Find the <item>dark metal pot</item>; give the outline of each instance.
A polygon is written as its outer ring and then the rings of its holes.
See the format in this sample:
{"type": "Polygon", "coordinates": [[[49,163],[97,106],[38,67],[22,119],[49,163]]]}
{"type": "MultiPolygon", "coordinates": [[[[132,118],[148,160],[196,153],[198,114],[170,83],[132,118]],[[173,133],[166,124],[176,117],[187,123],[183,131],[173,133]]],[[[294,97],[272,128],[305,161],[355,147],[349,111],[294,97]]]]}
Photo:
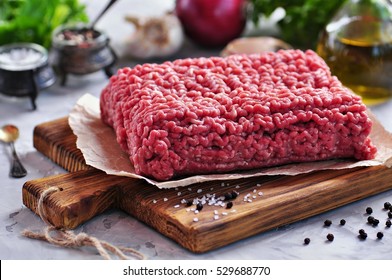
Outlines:
{"type": "Polygon", "coordinates": [[[90,29],[84,25],[77,25],[75,26],[61,26],[54,31],[52,38],[52,48],[50,54],[51,63],[62,78],[61,84],[64,85],[66,81],[66,74],[73,74],[80,75],[89,74],[98,71],[103,70],[109,78],[112,74],[111,67],[113,66],[116,60],[116,56],[109,44],[109,38],[103,33],[95,29],[90,29]]]}
{"type": "Polygon", "coordinates": [[[0,93],[8,96],[21,97],[30,97],[32,103],[33,109],[36,109],[36,105],[35,101],[40,90],[50,86],[55,82],[55,75],[52,68],[49,66],[48,57],[48,53],[45,48],[39,45],[31,43],[14,43],[0,46],[0,93]]]}

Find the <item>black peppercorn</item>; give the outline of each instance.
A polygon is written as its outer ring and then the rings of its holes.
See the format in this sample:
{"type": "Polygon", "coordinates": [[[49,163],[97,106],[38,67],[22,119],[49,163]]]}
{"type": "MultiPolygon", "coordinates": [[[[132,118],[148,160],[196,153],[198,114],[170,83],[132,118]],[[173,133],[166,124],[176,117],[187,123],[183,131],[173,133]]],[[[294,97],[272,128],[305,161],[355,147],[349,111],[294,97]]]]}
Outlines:
{"type": "Polygon", "coordinates": [[[186,205],[187,207],[192,206],[193,202],[191,200],[187,200],[186,203],[186,205]]]}
{"type": "Polygon", "coordinates": [[[373,216],[369,216],[367,219],[368,223],[372,224],[374,220],[374,217],[373,216]]]}
{"type": "Polygon", "coordinates": [[[388,217],[391,218],[392,218],[392,211],[391,209],[388,213],[388,217]]]}
{"type": "Polygon", "coordinates": [[[230,201],[230,203],[229,201],[226,205],[227,210],[228,209],[232,208],[233,204],[234,203],[230,201]]]}
{"type": "Polygon", "coordinates": [[[363,233],[360,233],[359,237],[361,238],[359,239],[365,240],[367,237],[368,236],[366,232],[362,232],[363,233]]]}
{"type": "Polygon", "coordinates": [[[367,234],[364,229],[360,229],[359,232],[359,238],[363,240],[365,240],[367,238],[367,234]]]}
{"type": "Polygon", "coordinates": [[[334,239],[334,235],[330,233],[327,235],[327,239],[332,242],[334,239]]]}
{"type": "Polygon", "coordinates": [[[387,220],[386,223],[386,227],[389,227],[387,228],[391,227],[392,223],[391,220],[387,220]]]}
{"type": "Polygon", "coordinates": [[[378,219],[374,219],[372,223],[374,225],[372,226],[377,226],[379,224],[379,220],[378,219]]]}
{"type": "Polygon", "coordinates": [[[384,205],[384,209],[389,210],[391,206],[392,206],[390,202],[385,202],[384,205]]]}
{"type": "Polygon", "coordinates": [[[341,219],[340,221],[340,225],[344,226],[346,224],[346,220],[345,219],[341,219]]]}
{"type": "Polygon", "coordinates": [[[225,201],[230,200],[232,199],[232,194],[231,193],[228,193],[224,194],[224,200],[227,200],[225,201]]]}
{"type": "Polygon", "coordinates": [[[200,211],[204,208],[203,207],[202,203],[198,203],[196,207],[196,210],[200,211]]]}
{"type": "Polygon", "coordinates": [[[238,195],[239,194],[235,191],[232,191],[231,193],[232,199],[236,199],[238,195]]]}
{"type": "Polygon", "coordinates": [[[327,220],[324,221],[324,225],[326,226],[330,226],[332,223],[332,221],[327,219],[327,220]]]}
{"type": "Polygon", "coordinates": [[[367,215],[368,214],[372,214],[373,213],[373,209],[371,207],[367,207],[366,210],[367,215]]]}
{"type": "Polygon", "coordinates": [[[384,235],[382,232],[378,232],[377,234],[377,238],[380,239],[382,239],[384,235]]]}
{"type": "Polygon", "coordinates": [[[304,242],[307,246],[310,242],[310,238],[305,238],[304,241],[304,242]]]}

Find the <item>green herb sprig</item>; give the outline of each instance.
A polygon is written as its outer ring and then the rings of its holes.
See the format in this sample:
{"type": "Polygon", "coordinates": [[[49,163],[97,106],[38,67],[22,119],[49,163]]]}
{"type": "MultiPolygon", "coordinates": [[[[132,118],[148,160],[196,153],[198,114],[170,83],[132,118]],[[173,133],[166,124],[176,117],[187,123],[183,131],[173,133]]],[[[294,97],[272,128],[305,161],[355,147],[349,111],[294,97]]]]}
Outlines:
{"type": "Polygon", "coordinates": [[[278,8],[280,7],[284,9],[286,14],[284,18],[278,22],[281,38],[295,47],[306,49],[315,49],[319,34],[335,13],[346,0],[289,0],[251,0],[253,11],[251,15],[253,22],[257,23],[261,14],[268,17],[278,8]]]}
{"type": "Polygon", "coordinates": [[[0,0],[0,45],[16,42],[31,42],[39,44],[49,49],[51,42],[51,38],[53,30],[60,25],[73,22],[88,22],[88,17],[85,11],[85,6],[80,4],[78,0],[0,0]]]}

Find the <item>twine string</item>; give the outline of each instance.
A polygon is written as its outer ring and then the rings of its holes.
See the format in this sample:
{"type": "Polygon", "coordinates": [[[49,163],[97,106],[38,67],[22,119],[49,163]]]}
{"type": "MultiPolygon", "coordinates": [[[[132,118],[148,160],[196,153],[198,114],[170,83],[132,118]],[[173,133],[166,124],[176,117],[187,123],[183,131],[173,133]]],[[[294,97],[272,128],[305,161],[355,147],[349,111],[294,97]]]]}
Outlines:
{"type": "Polygon", "coordinates": [[[64,247],[71,247],[75,248],[79,247],[88,246],[95,247],[101,256],[105,259],[110,260],[111,258],[109,253],[115,255],[122,260],[129,259],[125,252],[129,253],[138,259],[145,259],[144,255],[135,249],[122,247],[117,247],[105,241],[100,240],[85,233],[76,234],[72,231],[60,228],[56,228],[49,220],[44,205],[44,200],[49,194],[62,190],[57,187],[50,187],[43,191],[38,201],[37,208],[37,212],[40,217],[47,225],[42,234],[28,230],[23,230],[22,235],[29,238],[46,241],[52,244],[64,247]]]}

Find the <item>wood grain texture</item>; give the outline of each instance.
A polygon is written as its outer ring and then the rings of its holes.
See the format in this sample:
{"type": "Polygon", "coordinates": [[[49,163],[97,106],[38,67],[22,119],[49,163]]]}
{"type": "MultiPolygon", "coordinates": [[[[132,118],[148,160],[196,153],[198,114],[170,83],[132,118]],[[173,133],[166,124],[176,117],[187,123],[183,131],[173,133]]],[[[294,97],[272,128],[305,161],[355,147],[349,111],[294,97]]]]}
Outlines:
{"type": "Polygon", "coordinates": [[[247,237],[281,226],[307,218],[392,188],[392,170],[382,167],[359,168],[350,170],[324,171],[294,176],[268,176],[224,182],[220,181],[196,184],[185,188],[160,190],[142,180],[112,176],[86,166],[83,158],[75,143],[76,139],[69,128],[66,118],[36,126],[34,138],[36,148],[72,173],[34,180],[25,183],[23,189],[23,200],[25,205],[34,211],[41,193],[50,186],[57,186],[63,190],[50,194],[44,201],[51,222],[58,227],[74,228],[109,208],[121,209],[165,235],[191,251],[200,253],[215,249],[247,237]],[[234,190],[240,195],[233,201],[234,205],[230,210],[224,207],[206,205],[197,215],[180,201],[184,199],[189,200],[208,194],[223,195],[234,190]],[[244,201],[244,196],[250,194],[251,202],[244,201]],[[214,219],[217,210],[219,219],[214,219]],[[196,216],[200,221],[193,221],[196,216]],[[257,195],[262,192],[262,196],[257,195]]]}
{"type": "Polygon", "coordinates": [[[85,161],[81,152],[76,146],[76,137],[73,133],[68,123],[68,117],[64,117],[53,121],[43,123],[35,127],[33,133],[33,144],[35,148],[54,162],[68,171],[72,172],[81,170],[92,169],[92,167],[86,165],[85,161]]]}

